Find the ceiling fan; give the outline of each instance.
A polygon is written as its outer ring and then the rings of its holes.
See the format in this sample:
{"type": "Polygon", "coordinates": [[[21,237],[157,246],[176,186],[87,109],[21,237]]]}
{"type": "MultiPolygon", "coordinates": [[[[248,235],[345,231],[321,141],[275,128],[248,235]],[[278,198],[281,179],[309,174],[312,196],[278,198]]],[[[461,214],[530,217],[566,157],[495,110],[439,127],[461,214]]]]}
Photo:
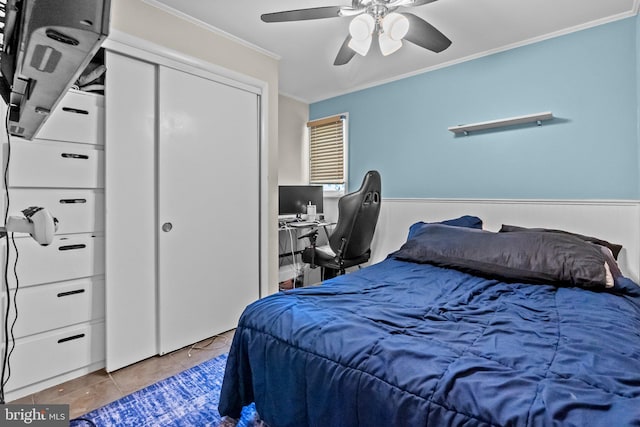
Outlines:
{"type": "Polygon", "coordinates": [[[396,51],[401,47],[403,39],[437,53],[447,49],[452,42],[444,34],[418,16],[406,12],[396,13],[396,9],[420,6],[437,0],[352,0],[352,6],[328,6],[269,13],[261,15],[262,21],[269,23],[295,21],[354,16],[349,26],[349,33],[342,45],[334,61],[334,65],[345,65],[354,57],[356,53],[365,56],[369,50],[373,37],[377,35],[381,53],[386,56],[396,51]]]}

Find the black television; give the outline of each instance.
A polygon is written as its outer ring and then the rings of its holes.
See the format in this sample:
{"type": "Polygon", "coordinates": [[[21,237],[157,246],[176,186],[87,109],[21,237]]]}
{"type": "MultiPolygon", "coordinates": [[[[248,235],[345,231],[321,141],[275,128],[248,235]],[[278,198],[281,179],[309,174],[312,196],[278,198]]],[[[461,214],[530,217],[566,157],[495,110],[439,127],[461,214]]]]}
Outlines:
{"type": "Polygon", "coordinates": [[[316,214],[323,213],[323,185],[281,185],[279,188],[279,216],[284,217],[294,216],[298,217],[307,213],[307,205],[311,204],[316,206],[316,214]]]}

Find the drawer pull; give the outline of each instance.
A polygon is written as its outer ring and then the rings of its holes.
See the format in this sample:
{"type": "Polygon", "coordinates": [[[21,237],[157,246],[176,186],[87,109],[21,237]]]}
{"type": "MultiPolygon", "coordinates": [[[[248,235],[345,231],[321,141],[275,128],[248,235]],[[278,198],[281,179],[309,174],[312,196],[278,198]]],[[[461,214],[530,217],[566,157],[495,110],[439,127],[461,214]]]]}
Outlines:
{"type": "Polygon", "coordinates": [[[73,245],[69,245],[61,246],[58,248],[58,250],[63,251],[74,250],[86,248],[86,244],[71,244],[73,245]]]}
{"type": "Polygon", "coordinates": [[[69,107],[63,107],[62,109],[63,111],[77,114],[88,115],[89,113],[90,112],[86,110],[69,107]]]}
{"type": "Polygon", "coordinates": [[[69,291],[59,293],[58,292],[57,297],[61,298],[62,297],[74,295],[79,294],[81,294],[85,292],[85,289],[79,289],[75,290],[69,291]]]}
{"type": "Polygon", "coordinates": [[[58,343],[62,343],[78,339],[82,338],[86,335],[83,333],[81,334],[79,334],[64,338],[62,338],[57,341],[58,343]]]}
{"type": "Polygon", "coordinates": [[[61,199],[59,202],[62,204],[82,204],[87,202],[87,200],[82,198],[78,198],[80,199],[61,199]]]}
{"type": "Polygon", "coordinates": [[[89,156],[87,155],[71,153],[63,153],[60,155],[64,158],[77,159],[89,159],[89,156]]]}

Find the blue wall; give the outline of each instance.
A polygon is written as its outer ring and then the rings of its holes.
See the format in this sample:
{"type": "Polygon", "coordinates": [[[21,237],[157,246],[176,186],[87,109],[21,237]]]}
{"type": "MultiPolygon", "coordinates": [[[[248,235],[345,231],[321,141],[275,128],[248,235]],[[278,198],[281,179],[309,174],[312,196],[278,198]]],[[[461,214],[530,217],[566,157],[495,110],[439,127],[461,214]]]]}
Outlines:
{"type": "Polygon", "coordinates": [[[310,118],[314,119],[342,112],[349,112],[349,173],[350,189],[357,188],[364,173],[370,169],[379,169],[383,178],[383,197],[571,199],[639,199],[638,107],[640,68],[637,64],[640,20],[633,17],[433,71],[390,83],[323,101],[310,105],[310,118]],[[523,126],[456,137],[447,128],[451,126],[534,113],[551,110],[556,118],[539,126],[523,126]]]}

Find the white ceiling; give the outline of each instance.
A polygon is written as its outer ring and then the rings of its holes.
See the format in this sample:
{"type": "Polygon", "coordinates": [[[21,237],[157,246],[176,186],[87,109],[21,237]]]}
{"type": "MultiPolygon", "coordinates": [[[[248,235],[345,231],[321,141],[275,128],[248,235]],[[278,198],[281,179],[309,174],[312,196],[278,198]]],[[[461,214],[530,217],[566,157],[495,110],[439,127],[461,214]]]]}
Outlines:
{"type": "Polygon", "coordinates": [[[348,32],[348,26],[351,18],[345,17],[285,23],[262,23],[260,14],[295,9],[325,6],[349,6],[350,0],[149,0],[146,1],[180,12],[270,52],[280,58],[279,88],[281,93],[309,103],[469,59],[636,14],[640,0],[440,0],[409,10],[433,25],[452,40],[452,46],[440,53],[434,53],[407,42],[398,52],[385,58],[373,48],[366,57],[356,56],[346,65],[334,66],[333,61],[348,32]]]}

